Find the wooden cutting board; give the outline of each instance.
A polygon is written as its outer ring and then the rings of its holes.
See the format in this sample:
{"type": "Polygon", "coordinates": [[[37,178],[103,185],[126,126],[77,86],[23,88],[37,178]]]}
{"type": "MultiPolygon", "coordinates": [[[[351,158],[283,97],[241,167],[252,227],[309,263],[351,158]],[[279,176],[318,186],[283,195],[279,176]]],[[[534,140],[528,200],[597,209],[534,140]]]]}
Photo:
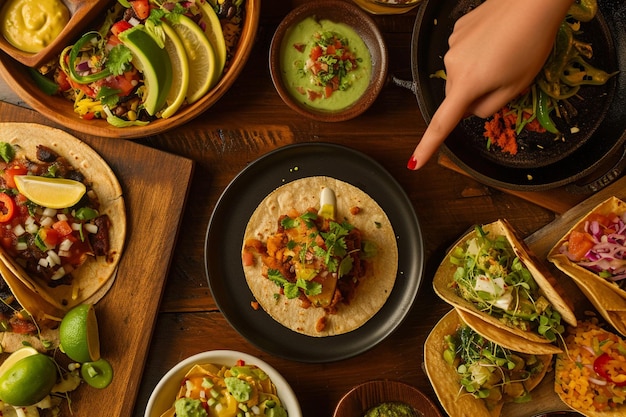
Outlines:
{"type": "MultiPolygon", "coordinates": [[[[70,395],[72,414],[66,411],[62,415],[99,417],[128,416],[132,414],[164,286],[171,260],[193,170],[193,161],[144,146],[128,140],[102,138],[84,135],[74,134],[92,147],[106,160],[117,176],[123,190],[127,215],[127,239],[116,279],[110,291],[95,307],[99,325],[102,356],[110,361],[114,369],[114,379],[110,386],[103,390],[94,389],[85,384],[70,395]]],[[[0,102],[0,122],[29,122],[46,124],[57,127],[33,111],[0,102]]]]}

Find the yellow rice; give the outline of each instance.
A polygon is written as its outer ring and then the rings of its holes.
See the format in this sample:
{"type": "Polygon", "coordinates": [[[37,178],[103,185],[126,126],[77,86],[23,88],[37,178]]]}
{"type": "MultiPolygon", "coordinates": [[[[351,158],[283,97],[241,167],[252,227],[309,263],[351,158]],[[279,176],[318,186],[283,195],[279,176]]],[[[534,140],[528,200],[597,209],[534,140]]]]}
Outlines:
{"type": "Polygon", "coordinates": [[[565,340],[567,347],[566,351],[557,357],[557,362],[555,380],[555,390],[562,400],[573,408],[583,412],[588,411],[600,411],[613,410],[626,404],[626,386],[619,386],[615,383],[626,382],[626,342],[615,334],[603,329],[594,321],[579,322],[578,327],[569,329],[569,333],[565,340]],[[608,354],[610,359],[603,368],[610,377],[609,381],[594,370],[594,363],[602,353],[608,354]]]}

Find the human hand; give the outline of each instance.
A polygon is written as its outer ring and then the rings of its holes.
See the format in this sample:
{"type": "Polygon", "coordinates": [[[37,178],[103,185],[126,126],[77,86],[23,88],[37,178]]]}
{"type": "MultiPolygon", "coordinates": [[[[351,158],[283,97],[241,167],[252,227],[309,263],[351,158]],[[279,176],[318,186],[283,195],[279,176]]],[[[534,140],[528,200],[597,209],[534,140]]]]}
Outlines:
{"type": "Polygon", "coordinates": [[[407,167],[412,170],[420,169],[436,151],[463,117],[469,113],[485,119],[496,112],[530,85],[543,66],[553,46],[557,31],[573,0],[488,0],[459,19],[449,39],[449,49],[444,58],[447,79],[445,88],[446,96],[437,110],[408,162],[407,167]]]}

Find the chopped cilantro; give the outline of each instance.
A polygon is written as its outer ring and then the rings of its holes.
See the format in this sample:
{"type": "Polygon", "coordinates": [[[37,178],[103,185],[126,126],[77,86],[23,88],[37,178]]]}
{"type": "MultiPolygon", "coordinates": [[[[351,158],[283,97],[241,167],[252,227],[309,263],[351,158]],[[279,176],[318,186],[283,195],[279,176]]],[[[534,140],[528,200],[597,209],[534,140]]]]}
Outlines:
{"type": "Polygon", "coordinates": [[[15,151],[11,144],[10,144],[6,142],[0,142],[0,157],[7,163],[14,159],[15,154],[15,151]]]}
{"type": "Polygon", "coordinates": [[[131,51],[127,47],[122,44],[118,44],[111,49],[108,55],[107,60],[107,66],[113,75],[120,75],[127,71],[130,66],[132,60],[132,56],[131,51]]]}

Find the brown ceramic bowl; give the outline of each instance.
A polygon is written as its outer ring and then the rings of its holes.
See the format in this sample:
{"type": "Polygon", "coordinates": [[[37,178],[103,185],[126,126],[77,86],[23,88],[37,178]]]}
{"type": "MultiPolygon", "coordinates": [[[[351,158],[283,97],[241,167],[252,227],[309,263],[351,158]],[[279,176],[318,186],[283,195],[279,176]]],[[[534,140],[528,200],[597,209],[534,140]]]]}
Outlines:
{"type": "Polygon", "coordinates": [[[277,91],[282,99],[290,108],[304,116],[320,121],[329,122],[337,122],[351,119],[365,112],[377,98],[386,81],[388,65],[387,47],[379,30],[372,18],[366,13],[351,2],[323,0],[305,3],[290,12],[279,25],[273,37],[270,48],[269,66],[272,80],[277,91]],[[372,59],[372,70],[369,85],[364,93],[352,104],[342,110],[332,111],[326,111],[317,109],[300,102],[286,88],[281,67],[281,51],[283,47],[283,41],[288,30],[308,17],[313,17],[317,20],[329,20],[336,23],[342,23],[352,28],[363,41],[368,48],[372,59]]]}
{"type": "Polygon", "coordinates": [[[383,403],[392,402],[399,402],[410,406],[416,411],[416,415],[424,417],[443,417],[438,408],[428,397],[416,388],[412,386],[398,381],[380,380],[375,380],[364,383],[353,388],[341,398],[334,412],[333,417],[361,417],[370,409],[383,403]]]}
{"type": "MultiPolygon", "coordinates": [[[[233,56],[230,61],[228,70],[214,87],[202,98],[190,106],[186,106],[167,119],[158,119],[144,126],[134,126],[121,128],[112,126],[104,120],[83,120],[73,111],[73,103],[59,96],[49,96],[37,87],[30,75],[28,68],[7,54],[0,52],[0,74],[7,83],[24,102],[49,119],[69,129],[87,134],[105,137],[130,139],[150,136],[165,132],[183,124],[193,119],[211,107],[225,94],[235,81],[243,68],[249,56],[253,46],[257,31],[261,7],[261,0],[246,0],[243,26],[241,35],[233,56]]],[[[83,27],[82,31],[87,31],[90,27],[83,27]]]]}

